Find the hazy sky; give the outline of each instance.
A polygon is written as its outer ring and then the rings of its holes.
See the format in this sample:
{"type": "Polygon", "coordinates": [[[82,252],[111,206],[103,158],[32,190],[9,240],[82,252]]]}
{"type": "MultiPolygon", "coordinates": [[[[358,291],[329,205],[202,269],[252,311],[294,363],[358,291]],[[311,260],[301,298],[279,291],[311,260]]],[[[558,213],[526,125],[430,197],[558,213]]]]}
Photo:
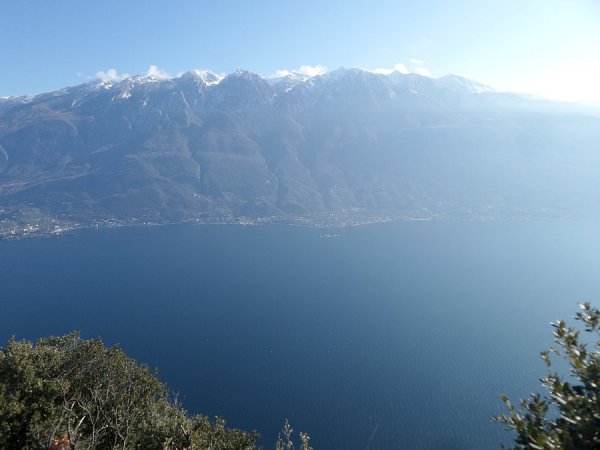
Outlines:
{"type": "Polygon", "coordinates": [[[421,0],[417,1],[385,0],[261,0],[177,0],[163,1],[141,0],[105,0],[101,2],[80,0],[17,0],[0,2],[0,96],[42,92],[87,81],[101,72],[106,77],[147,72],[150,64],[171,75],[194,68],[205,68],[224,73],[242,68],[267,76],[284,69],[291,70],[306,66],[334,69],[338,67],[391,68],[395,66],[436,76],[452,73],[464,75],[502,90],[524,91],[552,98],[600,104],[600,0],[460,0],[421,0]]]}

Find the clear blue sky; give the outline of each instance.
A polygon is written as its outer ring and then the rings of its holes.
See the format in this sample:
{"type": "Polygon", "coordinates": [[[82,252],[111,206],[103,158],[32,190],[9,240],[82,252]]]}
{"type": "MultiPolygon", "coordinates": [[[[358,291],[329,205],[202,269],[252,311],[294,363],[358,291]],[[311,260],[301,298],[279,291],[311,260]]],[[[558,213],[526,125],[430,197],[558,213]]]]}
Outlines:
{"type": "Polygon", "coordinates": [[[108,69],[130,74],[145,73],[151,64],[172,75],[194,68],[207,68],[224,74],[240,67],[267,76],[280,69],[296,69],[303,65],[320,65],[332,69],[340,67],[388,68],[400,63],[410,70],[429,71],[435,76],[451,73],[459,73],[504,90],[528,91],[545,96],[600,103],[600,0],[421,0],[417,1],[385,0],[262,0],[172,0],[168,1],[136,0],[105,1],[69,0],[15,0],[0,2],[0,96],[42,92],[81,83],[108,69]]]}

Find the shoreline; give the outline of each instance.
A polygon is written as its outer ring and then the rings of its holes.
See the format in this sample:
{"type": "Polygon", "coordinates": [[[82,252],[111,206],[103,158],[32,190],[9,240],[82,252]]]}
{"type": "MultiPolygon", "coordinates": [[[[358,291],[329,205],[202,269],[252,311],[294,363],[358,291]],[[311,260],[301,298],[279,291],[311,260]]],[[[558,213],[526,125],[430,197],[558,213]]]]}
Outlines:
{"type": "Polygon", "coordinates": [[[152,227],[172,225],[238,225],[245,226],[278,225],[304,227],[323,229],[338,229],[390,222],[411,222],[454,221],[477,222],[516,221],[555,220],[574,219],[599,219],[591,214],[569,214],[564,211],[550,211],[499,213],[494,214],[471,211],[460,211],[453,213],[433,213],[429,211],[424,211],[419,214],[414,212],[370,214],[350,213],[298,216],[237,217],[227,216],[208,218],[198,218],[175,221],[143,221],[135,218],[123,219],[108,219],[96,220],[86,223],[73,220],[64,222],[54,219],[47,220],[51,226],[27,223],[20,225],[14,224],[6,229],[2,229],[0,220],[0,242],[16,241],[26,239],[65,236],[80,230],[103,230],[127,227],[152,227]]]}

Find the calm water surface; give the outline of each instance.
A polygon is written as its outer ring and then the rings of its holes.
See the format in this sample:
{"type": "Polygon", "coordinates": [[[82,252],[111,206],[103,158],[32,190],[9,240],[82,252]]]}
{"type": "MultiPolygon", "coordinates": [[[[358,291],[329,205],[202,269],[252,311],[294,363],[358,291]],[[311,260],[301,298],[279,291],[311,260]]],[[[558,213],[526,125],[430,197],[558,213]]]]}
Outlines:
{"type": "Polygon", "coordinates": [[[551,344],[550,320],[571,317],[579,301],[600,301],[600,237],[596,223],[508,223],[410,222],[381,224],[332,231],[281,226],[176,226],[79,232],[74,235],[0,243],[0,338],[4,343],[11,335],[28,339],[80,330],[84,337],[101,336],[107,344],[120,343],[128,354],[159,369],[159,376],[178,392],[188,410],[227,417],[231,426],[260,430],[269,449],[286,416],[296,429],[310,432],[315,449],[493,449],[508,438],[501,426],[490,424],[488,418],[502,410],[498,395],[527,396],[545,371],[538,352],[551,344]]]}

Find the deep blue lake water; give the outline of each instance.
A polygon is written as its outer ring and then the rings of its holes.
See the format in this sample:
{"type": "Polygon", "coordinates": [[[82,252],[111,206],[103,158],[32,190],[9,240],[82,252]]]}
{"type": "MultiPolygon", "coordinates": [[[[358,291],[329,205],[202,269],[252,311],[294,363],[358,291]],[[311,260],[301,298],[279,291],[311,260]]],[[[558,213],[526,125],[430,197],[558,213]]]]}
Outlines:
{"type": "Polygon", "coordinates": [[[492,449],[511,439],[501,426],[489,423],[489,417],[502,411],[499,394],[521,397],[538,388],[538,379],[545,371],[538,352],[553,344],[549,321],[573,316],[580,301],[600,302],[600,237],[597,223],[535,222],[403,222],[330,230],[277,226],[176,226],[83,231],[67,236],[0,243],[0,340],[5,343],[11,335],[28,340],[80,329],[84,337],[101,336],[107,344],[120,343],[128,354],[159,369],[159,376],[178,392],[188,410],[224,416],[232,426],[261,431],[263,444],[270,449],[286,416],[296,430],[309,431],[314,449],[492,449]]]}

